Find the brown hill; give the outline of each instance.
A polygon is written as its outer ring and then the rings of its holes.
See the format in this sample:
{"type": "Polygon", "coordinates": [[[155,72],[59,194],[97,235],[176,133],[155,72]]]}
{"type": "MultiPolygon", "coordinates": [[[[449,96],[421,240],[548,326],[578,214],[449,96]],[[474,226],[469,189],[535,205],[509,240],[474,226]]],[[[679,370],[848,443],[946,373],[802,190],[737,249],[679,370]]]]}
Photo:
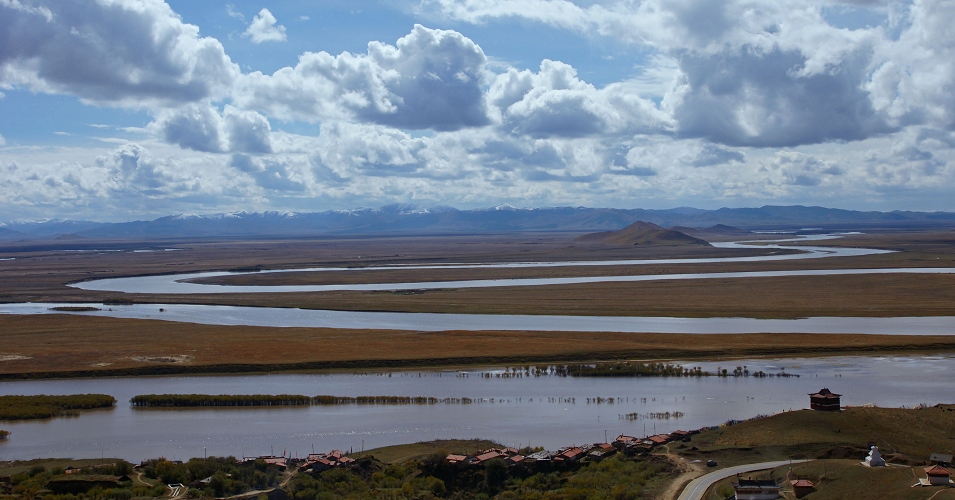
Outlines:
{"type": "Polygon", "coordinates": [[[704,246],[711,246],[706,241],[690,236],[678,231],[666,229],[651,223],[638,221],[621,230],[593,233],[578,237],[574,241],[589,243],[595,243],[613,245],[669,246],[697,245],[704,246]]]}

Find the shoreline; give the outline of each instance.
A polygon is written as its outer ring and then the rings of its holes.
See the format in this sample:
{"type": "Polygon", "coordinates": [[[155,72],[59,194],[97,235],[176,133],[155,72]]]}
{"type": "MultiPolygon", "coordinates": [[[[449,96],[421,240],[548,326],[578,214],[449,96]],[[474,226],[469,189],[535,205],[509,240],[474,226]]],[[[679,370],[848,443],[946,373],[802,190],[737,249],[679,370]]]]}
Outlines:
{"type": "Polygon", "coordinates": [[[221,376],[244,375],[353,373],[370,370],[397,372],[410,370],[443,371],[458,369],[473,369],[546,363],[580,363],[614,361],[654,362],[697,361],[715,361],[747,359],[790,358],[860,357],[886,355],[928,356],[935,354],[955,354],[955,337],[951,342],[862,348],[858,346],[837,346],[808,349],[797,347],[785,347],[762,349],[756,348],[743,352],[738,348],[710,350],[706,352],[675,350],[645,350],[598,352],[580,355],[566,354],[543,356],[483,356],[411,359],[366,359],[257,364],[253,363],[237,363],[202,365],[162,365],[107,369],[0,373],[0,383],[36,380],[125,378],[139,378],[173,376],[221,376]]]}

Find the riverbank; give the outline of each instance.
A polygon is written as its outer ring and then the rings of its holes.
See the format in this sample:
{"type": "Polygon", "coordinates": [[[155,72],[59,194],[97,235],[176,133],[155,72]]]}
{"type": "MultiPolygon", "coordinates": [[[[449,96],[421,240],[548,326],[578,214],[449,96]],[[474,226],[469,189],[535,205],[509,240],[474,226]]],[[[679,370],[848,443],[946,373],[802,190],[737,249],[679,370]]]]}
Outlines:
{"type": "MultiPolygon", "coordinates": [[[[485,440],[443,440],[405,444],[348,453],[311,453],[307,458],[267,457],[246,460],[231,458],[187,458],[179,462],[162,459],[147,460],[131,474],[127,462],[108,459],[69,461],[53,459],[0,464],[0,475],[9,477],[9,486],[64,487],[91,487],[102,482],[116,490],[159,493],[164,484],[181,483],[180,494],[193,490],[215,495],[281,492],[301,499],[322,498],[484,498],[488,499],[537,498],[569,499],[592,494],[657,498],[680,491],[684,483],[703,472],[754,462],[793,461],[771,472],[749,474],[752,478],[769,479],[791,492],[790,479],[806,479],[814,484],[813,498],[928,498],[951,498],[953,491],[939,486],[912,489],[934,451],[955,447],[955,404],[912,409],[849,407],[840,412],[796,411],[709,427],[697,432],[680,433],[678,439],[627,446],[627,437],[613,445],[569,445],[558,452],[526,447],[518,450],[485,440]],[[872,443],[879,446],[890,467],[878,469],[859,465],[872,443]],[[72,475],[64,474],[67,466],[76,468],[72,475]],[[708,460],[716,466],[703,467],[708,460]]],[[[731,493],[733,478],[715,483],[704,498],[717,499],[731,493]]],[[[77,490],[78,498],[88,498],[84,492],[77,490]]]]}
{"type": "Polygon", "coordinates": [[[565,363],[602,360],[684,360],[755,357],[955,353],[955,336],[820,334],[644,334],[601,332],[460,331],[434,332],[246,327],[186,324],[157,321],[62,315],[20,316],[0,315],[0,380],[58,378],[117,377],[186,374],[233,374],[244,373],[424,368],[565,363]]]}

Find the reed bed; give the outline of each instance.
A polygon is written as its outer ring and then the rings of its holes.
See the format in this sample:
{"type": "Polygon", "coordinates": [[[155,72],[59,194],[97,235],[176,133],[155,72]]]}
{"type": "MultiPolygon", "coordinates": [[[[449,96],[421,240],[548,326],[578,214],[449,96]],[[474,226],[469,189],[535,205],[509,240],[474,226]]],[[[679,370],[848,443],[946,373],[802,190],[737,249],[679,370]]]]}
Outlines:
{"type": "Polygon", "coordinates": [[[80,410],[85,410],[101,408],[109,408],[115,405],[116,401],[112,396],[101,394],[80,394],[78,395],[14,395],[0,396],[0,420],[18,420],[41,419],[65,416],[77,416],[80,410]]]}

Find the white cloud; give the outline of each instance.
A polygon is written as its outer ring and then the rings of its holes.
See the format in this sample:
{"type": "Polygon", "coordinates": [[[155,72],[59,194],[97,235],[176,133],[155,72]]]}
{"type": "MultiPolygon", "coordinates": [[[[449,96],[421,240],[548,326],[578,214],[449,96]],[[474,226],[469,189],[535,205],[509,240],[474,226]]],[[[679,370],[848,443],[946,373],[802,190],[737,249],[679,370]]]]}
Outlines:
{"type": "Polygon", "coordinates": [[[222,45],[213,38],[200,38],[197,26],[186,24],[161,0],[38,0],[30,2],[34,7],[24,8],[19,2],[7,0],[0,3],[0,30],[6,41],[0,43],[0,88],[23,88],[38,92],[72,94],[88,102],[138,108],[187,102],[220,97],[227,93],[239,71],[224,52],[222,45]]]}
{"type": "MultiPolygon", "coordinates": [[[[586,35],[597,33],[652,50],[648,63],[619,95],[638,103],[642,97],[660,95],[659,83],[671,80],[660,109],[673,115],[676,133],[684,137],[699,137],[724,144],[769,147],[864,139],[894,129],[873,105],[866,88],[873,51],[887,43],[883,27],[848,30],[828,25],[822,11],[825,4],[788,0],[780,2],[687,0],[599,1],[578,5],[566,0],[423,0],[422,10],[431,9],[447,17],[477,24],[510,17],[529,19],[586,35]]],[[[886,101],[898,93],[891,81],[906,77],[906,70],[886,65],[881,85],[886,101]]],[[[924,61],[955,59],[948,53],[924,52],[924,61]]],[[[945,81],[943,76],[951,73],[943,62],[935,78],[927,77],[922,81],[945,81]]],[[[939,12],[918,19],[944,20],[952,16],[939,12]]],[[[881,108],[910,108],[906,103],[884,103],[881,108]]],[[[944,21],[939,21],[933,40],[942,37],[944,21]]],[[[917,14],[926,2],[915,2],[912,18],[917,14]]],[[[574,122],[587,129],[586,120],[574,122]]],[[[933,31],[912,29],[913,34],[933,31]]]]}
{"type": "Polygon", "coordinates": [[[265,42],[282,42],[287,41],[286,29],[284,26],[277,24],[277,20],[267,8],[263,8],[253,19],[243,35],[250,38],[252,42],[257,44],[265,42]]]}
{"type": "Polygon", "coordinates": [[[227,4],[226,7],[227,16],[244,21],[246,17],[240,12],[235,10],[235,6],[232,4],[227,4]]]}
{"type": "Polygon", "coordinates": [[[885,42],[879,46],[874,62],[877,66],[867,87],[875,107],[896,125],[928,124],[955,131],[955,92],[951,92],[955,84],[955,41],[950,28],[955,15],[955,3],[944,1],[922,0],[913,2],[904,18],[905,25],[897,41],[885,42]]]}
{"type": "Polygon", "coordinates": [[[1,134],[0,137],[0,146],[2,146],[6,145],[6,141],[5,139],[1,134]]]}
{"type": "Polygon", "coordinates": [[[334,56],[324,52],[302,54],[296,66],[283,68],[271,75],[253,72],[239,81],[234,99],[240,108],[260,110],[273,118],[313,122],[334,119],[340,119],[383,124],[402,128],[448,130],[485,125],[488,121],[482,86],[486,61],[483,51],[471,40],[454,31],[431,30],[417,24],[410,34],[398,40],[395,46],[377,42],[369,42],[367,54],[354,55],[347,52],[334,56]]]}
{"type": "Polygon", "coordinates": [[[147,128],[166,142],[197,151],[214,153],[227,152],[235,152],[259,154],[272,152],[271,137],[271,128],[267,118],[257,112],[240,110],[230,105],[226,105],[223,114],[208,104],[191,104],[175,109],[167,109],[159,112],[156,119],[147,128]]]}
{"type": "Polygon", "coordinates": [[[625,84],[615,84],[599,89],[577,78],[576,69],[564,63],[544,60],[538,73],[512,69],[498,76],[492,84],[488,94],[490,102],[501,109],[501,120],[505,128],[513,133],[529,135],[533,137],[581,137],[595,135],[637,134],[662,132],[673,127],[670,119],[651,102],[641,98],[625,84]]]}

